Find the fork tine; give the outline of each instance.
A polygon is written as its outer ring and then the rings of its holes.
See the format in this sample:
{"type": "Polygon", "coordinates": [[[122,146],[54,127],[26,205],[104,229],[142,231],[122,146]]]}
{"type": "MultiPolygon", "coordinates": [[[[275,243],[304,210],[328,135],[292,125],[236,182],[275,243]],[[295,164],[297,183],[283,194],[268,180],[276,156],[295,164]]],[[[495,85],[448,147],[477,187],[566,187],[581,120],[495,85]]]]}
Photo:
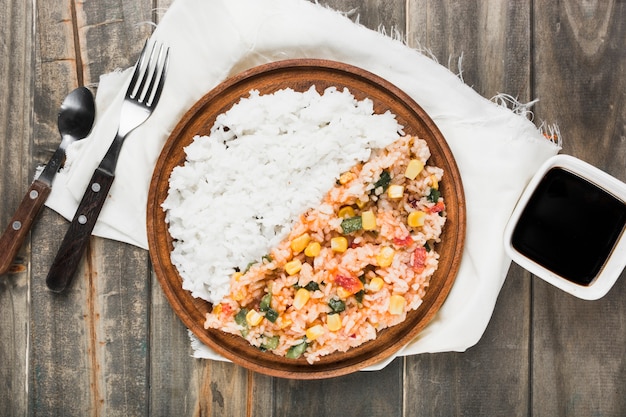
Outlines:
{"type": "Polygon", "coordinates": [[[140,76],[143,78],[142,72],[144,72],[144,63],[146,59],[147,54],[146,54],[148,46],[148,41],[146,41],[141,51],[139,59],[136,64],[126,95],[133,98],[136,93],[137,89],[136,91],[137,82],[140,76]]]}
{"type": "Polygon", "coordinates": [[[156,43],[153,43],[149,54],[145,53],[146,51],[142,52],[140,62],[142,65],[147,55],[148,57],[145,67],[141,67],[140,77],[140,81],[138,86],[130,97],[137,100],[137,101],[142,102],[145,96],[145,87],[151,74],[150,69],[154,61],[155,50],[156,48],[156,43]]]}
{"type": "Polygon", "coordinates": [[[163,59],[160,59],[163,51],[163,45],[161,45],[157,62],[154,69],[151,81],[146,94],[146,100],[145,104],[149,107],[156,106],[159,100],[164,84],[168,66],[169,58],[169,47],[165,47],[165,55],[163,59]],[[156,89],[154,87],[156,83],[156,89]]]}

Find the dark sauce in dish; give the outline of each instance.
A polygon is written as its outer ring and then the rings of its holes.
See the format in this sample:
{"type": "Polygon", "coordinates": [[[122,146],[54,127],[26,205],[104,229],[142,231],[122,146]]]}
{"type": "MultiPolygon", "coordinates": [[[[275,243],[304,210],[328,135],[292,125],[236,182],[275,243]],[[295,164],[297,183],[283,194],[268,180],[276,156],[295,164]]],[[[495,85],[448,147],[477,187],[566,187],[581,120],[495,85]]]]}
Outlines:
{"type": "Polygon", "coordinates": [[[600,271],[612,251],[626,224],[626,203],[601,188],[571,172],[561,168],[552,168],[546,173],[522,212],[512,236],[512,245],[519,252],[556,274],[575,283],[586,286],[590,284],[600,271]]]}

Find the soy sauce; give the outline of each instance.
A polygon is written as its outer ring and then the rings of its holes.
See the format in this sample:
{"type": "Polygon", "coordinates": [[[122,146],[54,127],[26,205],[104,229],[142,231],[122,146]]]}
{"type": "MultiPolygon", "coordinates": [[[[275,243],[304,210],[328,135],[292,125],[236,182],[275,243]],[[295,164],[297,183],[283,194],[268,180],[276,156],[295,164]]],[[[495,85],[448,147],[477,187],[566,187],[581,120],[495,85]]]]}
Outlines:
{"type": "Polygon", "coordinates": [[[544,176],[522,213],[512,236],[512,245],[519,252],[560,276],[580,285],[588,286],[599,273],[626,225],[626,203],[578,175],[561,168],[552,168],[544,176]]]}

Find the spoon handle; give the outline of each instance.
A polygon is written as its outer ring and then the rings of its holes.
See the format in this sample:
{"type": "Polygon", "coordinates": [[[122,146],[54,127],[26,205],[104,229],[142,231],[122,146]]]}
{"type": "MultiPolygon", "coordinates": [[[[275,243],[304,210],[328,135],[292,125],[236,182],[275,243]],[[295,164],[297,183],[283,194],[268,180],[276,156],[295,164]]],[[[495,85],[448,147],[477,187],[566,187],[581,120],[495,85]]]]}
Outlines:
{"type": "Polygon", "coordinates": [[[114,175],[97,168],[92,177],[63,240],[47,276],[46,283],[49,289],[55,292],[62,292],[69,284],[73,278],[79,266],[99,214],[105,202],[114,179],[114,175]]]}
{"type": "Polygon", "coordinates": [[[22,245],[35,219],[40,211],[51,191],[50,186],[39,180],[35,180],[31,185],[22,200],[17,210],[0,238],[0,275],[4,274],[9,270],[14,259],[22,245]]]}

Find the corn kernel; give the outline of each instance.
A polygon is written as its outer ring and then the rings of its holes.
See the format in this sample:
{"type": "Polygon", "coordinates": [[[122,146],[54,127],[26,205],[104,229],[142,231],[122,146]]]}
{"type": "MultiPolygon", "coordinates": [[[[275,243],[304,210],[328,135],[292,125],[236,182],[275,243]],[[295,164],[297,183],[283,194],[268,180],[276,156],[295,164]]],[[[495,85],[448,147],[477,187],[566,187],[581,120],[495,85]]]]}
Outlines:
{"type": "Polygon", "coordinates": [[[368,199],[364,200],[358,199],[356,202],[357,207],[361,209],[365,207],[365,206],[368,202],[368,199]]]}
{"type": "Polygon", "coordinates": [[[356,178],[355,174],[351,172],[346,172],[342,174],[341,174],[339,178],[339,183],[343,185],[346,184],[356,178]]]}
{"type": "Polygon", "coordinates": [[[286,263],[284,267],[285,272],[290,275],[293,275],[297,273],[301,270],[302,266],[301,260],[295,259],[291,261],[286,263]]]}
{"type": "Polygon", "coordinates": [[[232,299],[235,301],[240,301],[244,299],[244,294],[241,290],[237,290],[239,291],[234,292],[232,296],[232,299]]]}
{"type": "Polygon", "coordinates": [[[340,286],[338,286],[336,292],[337,292],[337,296],[341,298],[342,299],[346,299],[352,295],[352,293],[340,286]]]}
{"type": "Polygon", "coordinates": [[[216,304],[218,305],[214,305],[211,313],[214,315],[219,316],[221,313],[223,309],[222,304],[216,304]]]}
{"type": "Polygon", "coordinates": [[[242,272],[236,272],[232,275],[232,279],[235,281],[239,281],[243,274],[242,272]]]}
{"type": "Polygon", "coordinates": [[[283,329],[291,325],[292,323],[291,319],[279,317],[277,320],[276,324],[278,325],[280,329],[283,329]]]}
{"type": "Polygon", "coordinates": [[[373,277],[370,281],[368,285],[368,289],[373,292],[375,292],[379,291],[383,288],[384,282],[382,278],[378,277],[373,277]]]}
{"type": "Polygon", "coordinates": [[[410,227],[420,227],[424,225],[424,222],[426,217],[426,213],[422,211],[416,211],[409,213],[409,214],[407,218],[407,225],[410,227]]]}
{"type": "Polygon", "coordinates": [[[388,310],[389,313],[393,315],[398,315],[403,313],[405,308],[406,302],[405,298],[401,295],[392,295],[390,298],[390,302],[388,310]]]}
{"type": "Polygon", "coordinates": [[[319,242],[314,241],[309,243],[305,249],[304,254],[309,257],[315,257],[319,255],[321,251],[321,246],[319,242]]]}
{"type": "Polygon", "coordinates": [[[389,247],[386,246],[381,249],[377,255],[376,258],[378,266],[383,267],[387,267],[391,265],[395,254],[395,250],[393,248],[389,247]]]}
{"type": "Polygon", "coordinates": [[[307,246],[311,239],[309,233],[305,233],[295,238],[290,242],[290,246],[292,250],[295,254],[302,252],[307,246]]]}
{"type": "Polygon", "coordinates": [[[327,316],[327,320],[326,323],[328,330],[333,331],[333,332],[337,331],[342,328],[342,323],[341,318],[339,314],[332,314],[327,316]]]}
{"type": "Polygon", "coordinates": [[[374,230],[375,230],[377,225],[376,222],[376,217],[372,210],[368,210],[361,213],[362,226],[363,230],[369,231],[374,230]]]}
{"type": "Polygon", "coordinates": [[[347,218],[354,217],[355,213],[354,209],[350,206],[343,206],[338,212],[338,217],[341,218],[347,218]]]}
{"type": "Polygon", "coordinates": [[[342,253],[346,251],[347,250],[348,242],[346,238],[342,236],[338,236],[340,237],[335,237],[331,239],[331,249],[336,252],[342,253]]]}
{"type": "Polygon", "coordinates": [[[249,326],[257,326],[262,321],[263,317],[260,313],[255,310],[250,310],[246,315],[246,320],[249,326]]]}
{"type": "Polygon", "coordinates": [[[325,331],[323,326],[320,324],[318,324],[313,326],[306,330],[306,338],[312,341],[323,335],[325,331]]]}
{"type": "Polygon", "coordinates": [[[299,288],[296,293],[294,297],[293,305],[296,310],[300,310],[308,301],[310,297],[310,293],[307,289],[303,288],[299,288]]]}
{"type": "Polygon", "coordinates": [[[424,165],[420,160],[412,159],[407,166],[406,170],[405,171],[405,177],[409,179],[414,180],[424,168],[424,165]]]}
{"type": "Polygon", "coordinates": [[[438,190],[439,183],[436,176],[433,174],[434,175],[430,175],[431,184],[431,188],[438,190]]]}
{"type": "Polygon", "coordinates": [[[400,185],[394,184],[389,186],[388,191],[388,197],[391,199],[399,199],[403,197],[404,191],[404,187],[400,185]]]}

